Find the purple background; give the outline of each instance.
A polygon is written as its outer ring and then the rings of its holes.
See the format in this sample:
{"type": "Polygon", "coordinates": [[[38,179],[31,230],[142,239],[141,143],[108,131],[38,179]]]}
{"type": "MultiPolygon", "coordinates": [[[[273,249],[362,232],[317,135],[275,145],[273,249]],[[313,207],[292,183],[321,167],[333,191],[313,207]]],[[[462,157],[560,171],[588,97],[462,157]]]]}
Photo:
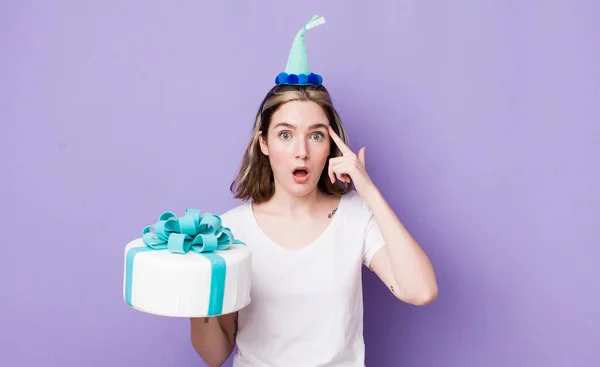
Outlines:
{"type": "Polygon", "coordinates": [[[440,295],[434,304],[419,309],[396,302],[370,272],[365,274],[367,366],[497,367],[514,366],[600,366],[598,238],[600,199],[600,7],[596,1],[393,1],[234,1],[63,1],[12,1],[0,4],[0,194],[3,249],[0,258],[0,366],[203,366],[189,345],[189,321],[157,317],[130,310],[122,300],[123,246],[167,209],[181,214],[186,207],[221,212],[237,204],[227,191],[246,144],[258,104],[284,66],[295,31],[315,12],[325,16],[328,24],[307,33],[311,67],[323,75],[349,131],[353,150],[365,145],[368,170],[395,210],[432,258],[439,279],[440,295]]]}

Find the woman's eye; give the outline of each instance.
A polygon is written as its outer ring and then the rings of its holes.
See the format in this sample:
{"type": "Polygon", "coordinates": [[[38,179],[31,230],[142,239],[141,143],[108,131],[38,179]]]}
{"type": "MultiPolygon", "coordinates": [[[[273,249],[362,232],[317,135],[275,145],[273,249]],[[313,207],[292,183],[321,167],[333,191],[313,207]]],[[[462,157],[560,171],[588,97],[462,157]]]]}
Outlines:
{"type": "Polygon", "coordinates": [[[290,134],[286,132],[282,132],[278,135],[283,139],[286,140],[290,138],[290,134]]]}
{"type": "Polygon", "coordinates": [[[313,139],[318,140],[324,139],[323,138],[323,134],[321,133],[317,133],[313,134],[313,139]]]}

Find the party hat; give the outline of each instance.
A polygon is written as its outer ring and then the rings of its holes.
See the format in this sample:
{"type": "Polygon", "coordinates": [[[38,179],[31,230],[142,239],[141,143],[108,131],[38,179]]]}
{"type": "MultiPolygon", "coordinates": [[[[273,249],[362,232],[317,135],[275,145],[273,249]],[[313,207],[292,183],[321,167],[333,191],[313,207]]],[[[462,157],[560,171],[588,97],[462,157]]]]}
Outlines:
{"type": "Polygon", "coordinates": [[[322,84],[323,78],[318,74],[311,72],[308,61],[304,36],[306,31],[316,27],[325,23],[325,18],[314,14],[309,20],[296,34],[289,56],[285,71],[278,74],[275,81],[277,85],[283,84],[292,85],[313,85],[318,86],[322,84]]]}

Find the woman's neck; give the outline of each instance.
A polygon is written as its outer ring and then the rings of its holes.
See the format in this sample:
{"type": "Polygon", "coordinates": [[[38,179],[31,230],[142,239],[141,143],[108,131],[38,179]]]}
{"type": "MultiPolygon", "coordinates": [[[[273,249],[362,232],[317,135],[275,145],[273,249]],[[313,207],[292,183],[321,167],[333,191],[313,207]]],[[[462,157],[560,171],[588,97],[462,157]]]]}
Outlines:
{"type": "Polygon", "coordinates": [[[301,196],[290,193],[282,189],[276,189],[272,198],[265,204],[271,208],[269,209],[283,214],[296,215],[308,215],[319,211],[323,205],[324,201],[322,197],[326,196],[316,187],[310,193],[301,196]]]}

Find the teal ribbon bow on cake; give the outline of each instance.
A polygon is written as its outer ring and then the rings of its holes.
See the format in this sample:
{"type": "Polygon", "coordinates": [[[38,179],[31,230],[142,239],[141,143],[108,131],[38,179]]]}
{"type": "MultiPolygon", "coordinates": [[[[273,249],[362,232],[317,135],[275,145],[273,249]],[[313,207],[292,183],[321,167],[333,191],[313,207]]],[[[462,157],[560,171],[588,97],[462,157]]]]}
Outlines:
{"type": "Polygon", "coordinates": [[[217,315],[221,313],[223,305],[223,300],[226,272],[226,261],[215,252],[227,250],[231,244],[246,244],[235,239],[231,230],[227,227],[223,227],[221,218],[217,215],[210,213],[201,214],[200,210],[192,209],[186,209],[185,215],[179,218],[173,213],[168,211],[161,214],[158,221],[154,224],[145,227],[142,232],[142,239],[145,246],[135,247],[129,250],[126,256],[126,280],[125,301],[132,307],[131,297],[134,260],[136,254],[142,252],[166,250],[175,254],[185,254],[191,251],[206,257],[210,260],[212,273],[208,315],[217,315]]]}

